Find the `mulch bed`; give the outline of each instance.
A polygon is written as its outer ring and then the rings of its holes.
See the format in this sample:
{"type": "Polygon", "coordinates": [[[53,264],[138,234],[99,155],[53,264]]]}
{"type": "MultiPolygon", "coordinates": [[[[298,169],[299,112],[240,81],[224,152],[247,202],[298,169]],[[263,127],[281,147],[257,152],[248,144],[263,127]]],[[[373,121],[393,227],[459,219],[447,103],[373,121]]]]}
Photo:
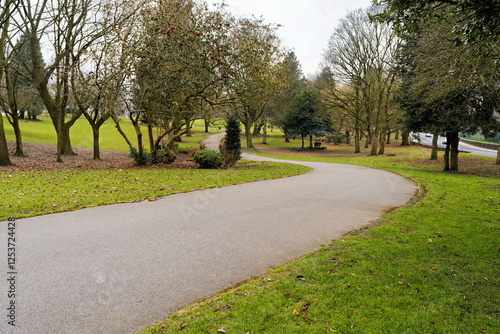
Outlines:
{"type": "MultiPolygon", "coordinates": [[[[0,172],[44,171],[55,170],[93,170],[126,169],[136,168],[137,169],[155,169],[176,168],[193,169],[199,166],[192,160],[192,156],[185,154],[178,154],[178,158],[173,164],[162,164],[139,166],[135,165],[133,159],[129,157],[129,153],[103,150],[100,151],[101,160],[93,160],[93,149],[89,148],[73,148],[77,155],[62,157],[63,162],[59,163],[56,162],[56,145],[24,143],[23,146],[25,157],[16,157],[11,155],[11,162],[15,165],[11,166],[0,166],[0,172]]],[[[15,151],[15,143],[9,141],[8,146],[12,155],[15,151]]]]}

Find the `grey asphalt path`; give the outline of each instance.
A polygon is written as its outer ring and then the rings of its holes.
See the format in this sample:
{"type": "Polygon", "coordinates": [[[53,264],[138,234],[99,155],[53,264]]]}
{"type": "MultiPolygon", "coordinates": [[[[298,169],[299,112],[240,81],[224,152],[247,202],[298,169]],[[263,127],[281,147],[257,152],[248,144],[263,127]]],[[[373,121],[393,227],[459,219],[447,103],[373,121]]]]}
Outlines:
{"type": "Polygon", "coordinates": [[[134,333],[164,318],[179,308],[211,296],[226,288],[314,250],[351,230],[359,228],[382,215],[388,209],[404,205],[416,194],[417,187],[412,181],[392,173],[361,167],[320,163],[303,163],[314,168],[309,174],[283,179],[249,183],[241,185],[174,195],[153,202],[113,205],[18,220],[16,227],[16,328],[7,325],[7,277],[6,261],[7,222],[0,222],[0,258],[3,262],[0,283],[0,333],[18,334],[101,333],[112,334],[134,333]]]}

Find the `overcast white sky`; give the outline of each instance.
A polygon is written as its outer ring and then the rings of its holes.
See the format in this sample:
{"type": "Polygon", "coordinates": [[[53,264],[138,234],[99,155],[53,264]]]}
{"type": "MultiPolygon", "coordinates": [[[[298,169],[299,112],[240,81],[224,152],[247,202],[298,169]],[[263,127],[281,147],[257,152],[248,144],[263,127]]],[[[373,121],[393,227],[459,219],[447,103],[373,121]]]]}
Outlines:
{"type": "MultiPolygon", "coordinates": [[[[319,70],[318,66],[321,60],[321,55],[328,39],[337,25],[338,20],[344,16],[350,10],[369,7],[372,0],[224,0],[229,6],[227,10],[237,15],[254,15],[258,17],[262,16],[267,23],[275,23],[283,25],[278,31],[278,35],[283,39],[283,45],[293,49],[302,66],[303,73],[307,76],[315,74],[319,70]]],[[[222,2],[212,0],[213,4],[222,2]]]]}

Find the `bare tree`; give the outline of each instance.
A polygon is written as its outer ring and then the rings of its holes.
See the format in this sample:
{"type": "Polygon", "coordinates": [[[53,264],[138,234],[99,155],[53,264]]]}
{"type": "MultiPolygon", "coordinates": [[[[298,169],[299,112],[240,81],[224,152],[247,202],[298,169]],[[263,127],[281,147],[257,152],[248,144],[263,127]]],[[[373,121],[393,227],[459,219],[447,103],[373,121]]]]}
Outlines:
{"type": "Polygon", "coordinates": [[[38,0],[34,2],[27,0],[21,3],[19,25],[30,32],[32,64],[26,66],[46,108],[50,116],[57,134],[57,161],[62,161],[61,156],[74,154],[71,145],[69,134],[70,128],[82,114],[81,110],[77,109],[69,120],[66,120],[66,109],[70,100],[71,92],[70,80],[72,71],[77,67],[88,48],[106,32],[113,28],[116,22],[105,22],[101,29],[96,30],[97,25],[91,23],[102,19],[98,14],[101,8],[108,5],[102,0],[38,0]],[[49,55],[51,59],[41,56],[40,47],[45,55],[49,55]],[[43,66],[44,60],[47,60],[48,66],[43,66]],[[54,89],[50,89],[50,84],[54,84],[54,89]]]}
{"type": "Polygon", "coordinates": [[[383,120],[389,117],[389,101],[394,89],[394,75],[391,71],[399,41],[389,26],[375,22],[370,21],[368,14],[371,10],[360,9],[349,13],[344,17],[329,39],[327,46],[323,55],[325,70],[323,74],[325,78],[331,74],[329,94],[331,102],[335,102],[337,106],[347,111],[354,119],[356,144],[355,152],[360,153],[359,142],[362,125],[365,124],[372,147],[371,155],[377,155],[380,135],[384,144],[387,131],[383,126],[383,120]]]}
{"type": "MultiPolygon", "coordinates": [[[[8,69],[8,65],[5,54],[9,31],[11,16],[17,5],[17,1],[13,0],[6,0],[1,3],[0,8],[0,22],[1,26],[0,37],[0,82],[2,82],[3,76],[5,69],[8,69]]],[[[0,165],[11,165],[5,133],[3,119],[2,115],[0,113],[0,165]]]]}
{"type": "Polygon", "coordinates": [[[122,98],[126,93],[133,71],[133,55],[130,51],[130,44],[137,42],[137,34],[134,23],[139,14],[138,8],[142,4],[135,1],[132,3],[116,3],[103,7],[99,13],[101,20],[94,22],[96,31],[103,30],[104,34],[88,48],[81,62],[73,68],[71,86],[78,109],[88,121],[92,128],[93,138],[93,159],[100,160],[99,140],[100,136],[99,129],[110,117],[118,121],[117,112],[122,109],[122,98]],[[113,30],[106,30],[106,26],[113,22],[113,30]]]}

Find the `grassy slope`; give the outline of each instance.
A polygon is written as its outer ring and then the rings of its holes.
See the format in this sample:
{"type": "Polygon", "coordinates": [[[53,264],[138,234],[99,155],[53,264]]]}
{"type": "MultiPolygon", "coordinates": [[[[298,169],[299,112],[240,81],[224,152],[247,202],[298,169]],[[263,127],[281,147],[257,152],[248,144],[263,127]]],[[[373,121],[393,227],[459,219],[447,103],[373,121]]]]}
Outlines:
{"type": "MultiPolygon", "coordinates": [[[[236,289],[174,315],[142,333],[178,333],[182,327],[182,333],[215,333],[222,328],[227,333],[478,333],[500,333],[500,184],[499,178],[490,178],[442,173],[439,167],[422,163],[426,158],[419,155],[428,151],[403,148],[393,150],[397,157],[371,157],[363,156],[335,158],[290,155],[280,157],[300,160],[345,163],[378,167],[415,179],[422,186],[422,196],[406,206],[382,218],[376,226],[352,233],[341,240],[336,241],[316,252],[271,272],[268,276],[249,281],[236,289]]],[[[484,163],[492,164],[494,160],[485,158],[484,163]]],[[[339,151],[353,149],[338,147],[339,151]]]]}

